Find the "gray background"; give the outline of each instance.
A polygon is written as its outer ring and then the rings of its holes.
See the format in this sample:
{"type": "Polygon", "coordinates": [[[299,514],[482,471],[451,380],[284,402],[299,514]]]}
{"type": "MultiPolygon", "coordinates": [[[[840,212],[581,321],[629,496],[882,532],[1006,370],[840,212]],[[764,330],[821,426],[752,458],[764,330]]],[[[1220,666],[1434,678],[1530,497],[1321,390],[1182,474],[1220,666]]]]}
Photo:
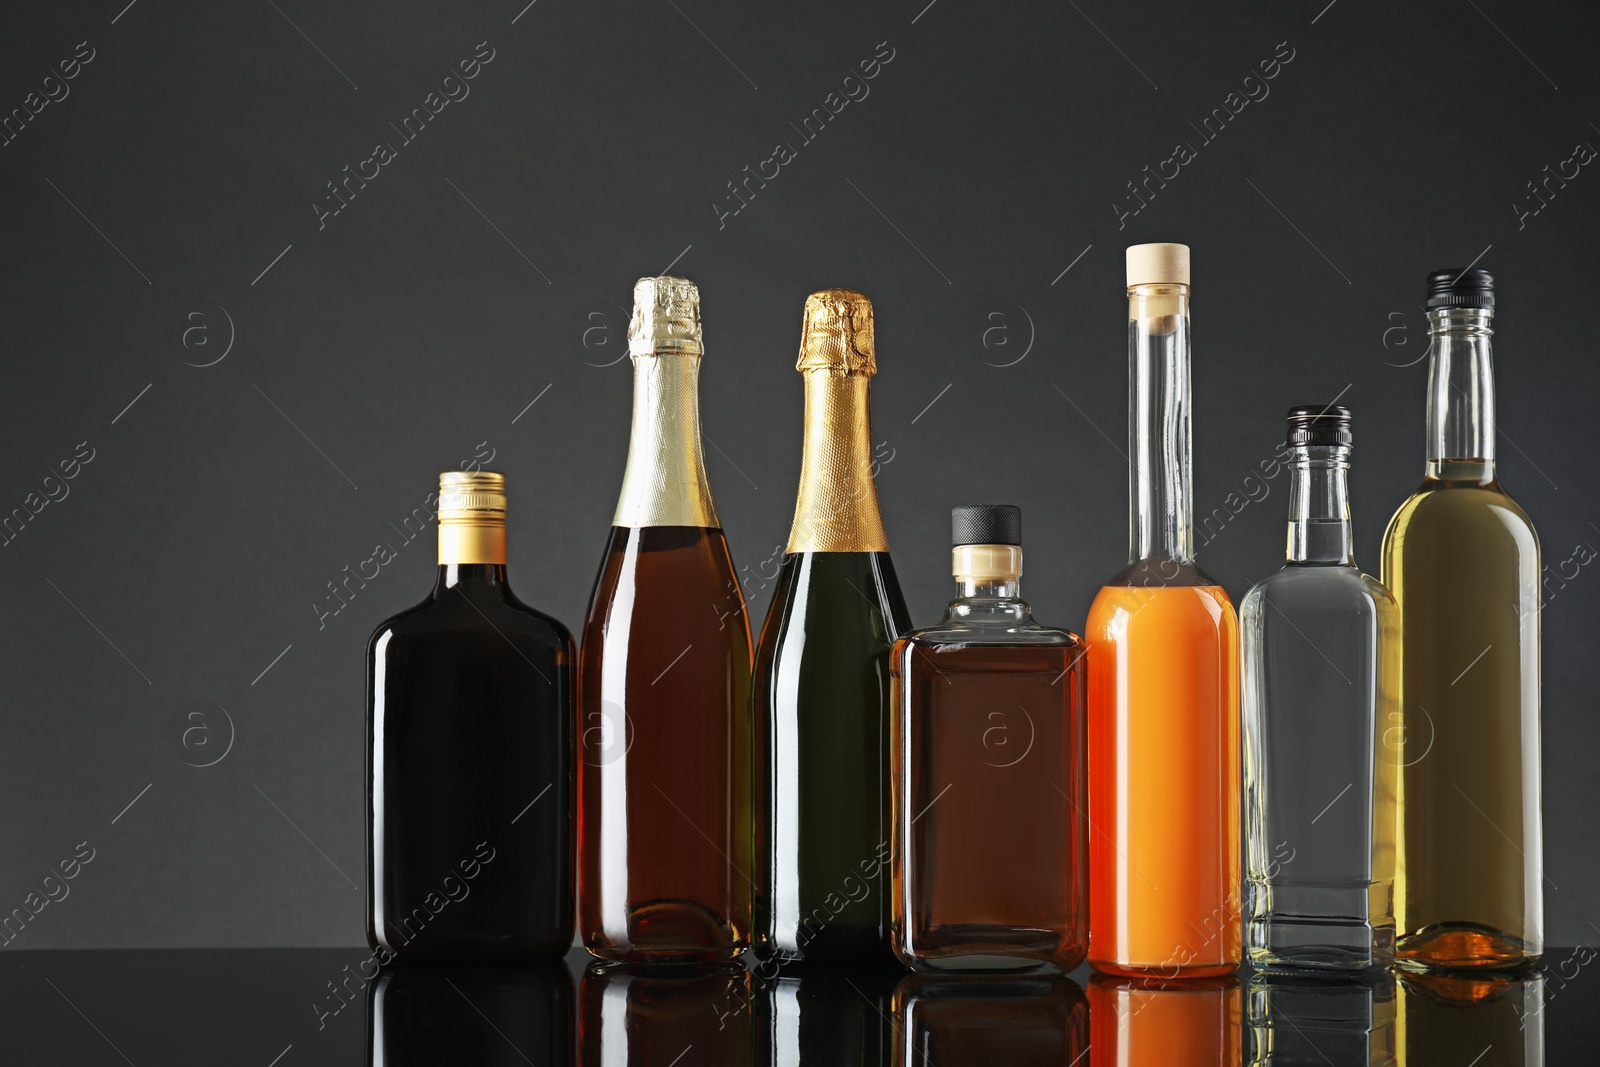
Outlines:
{"type": "MultiPolygon", "coordinates": [[[[1588,167],[1518,228],[1527,183],[1600,136],[1593,28],[1580,4],[1310,2],[749,4],[709,0],[349,3],[102,0],[8,6],[0,20],[0,108],[9,113],[86,39],[96,56],[0,153],[1,513],[19,506],[85,440],[95,457],[0,555],[7,604],[0,616],[0,911],[10,911],[84,840],[96,857],[11,947],[355,944],[362,940],[362,642],[381,618],[424,597],[432,580],[431,530],[318,628],[328,583],[370,556],[447,470],[484,448],[512,480],[512,580],[522,595],[578,628],[606,534],[625,455],[631,381],[622,340],[632,281],[670,265],[702,286],[707,344],[702,397],[713,488],[758,621],[792,509],[800,442],[800,383],[793,367],[803,296],[824,286],[858,287],[877,301],[880,368],[873,404],[883,509],[913,616],[929,621],[947,598],[947,507],[969,500],[1015,501],[1025,510],[1029,596],[1043,620],[1078,626],[1099,583],[1122,565],[1126,538],[1123,245],[1175,239],[1194,246],[1196,496],[1201,514],[1221,506],[1280,440],[1285,407],[1339,397],[1356,411],[1355,510],[1360,561],[1376,572],[1382,525],[1422,473],[1424,273],[1478,259],[1500,278],[1499,368],[1501,474],[1538,525],[1552,567],[1600,537],[1592,479],[1597,175],[1588,167]],[[390,129],[486,40],[495,57],[410,145],[390,129]],[[886,40],[894,58],[811,144],[792,130],[886,40]],[[1283,43],[1295,56],[1210,144],[1192,128],[1283,43]],[[321,230],[312,205],[382,139],[398,156],[321,230]],[[1184,140],[1197,157],[1122,229],[1113,202],[1184,140]],[[739,214],[718,220],[728,183],[785,141],[799,154],[739,214]]],[[[1587,565],[1548,604],[1544,615],[1548,933],[1555,944],[1590,940],[1600,919],[1592,671],[1600,567],[1587,565]]],[[[1286,481],[1230,520],[1200,557],[1235,597],[1281,561],[1286,481]]]]}

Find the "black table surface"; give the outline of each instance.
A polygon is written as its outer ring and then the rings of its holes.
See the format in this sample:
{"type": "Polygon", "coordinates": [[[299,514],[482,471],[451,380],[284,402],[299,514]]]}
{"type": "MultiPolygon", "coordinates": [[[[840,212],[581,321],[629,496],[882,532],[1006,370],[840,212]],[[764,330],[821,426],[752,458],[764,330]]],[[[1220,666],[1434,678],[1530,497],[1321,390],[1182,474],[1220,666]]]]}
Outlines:
{"type": "MultiPolygon", "coordinates": [[[[407,968],[368,980],[370,955],[362,948],[266,950],[11,951],[0,955],[0,1056],[6,1064],[117,1065],[241,1064],[256,1067],[381,1064],[659,1064],[670,1067],[734,1061],[714,1047],[729,1018],[745,1012],[751,1063],[922,1063],[922,1050],[902,1048],[901,1021],[889,1004],[899,977],[835,971],[814,980],[860,995],[818,999],[880,1030],[882,1051],[849,1058],[797,1053],[763,1000],[777,983],[739,974],[732,981],[752,991],[747,1004],[729,1004],[724,983],[687,984],[677,1001],[648,1003],[626,1023],[636,1035],[629,1048],[581,1046],[578,1016],[588,1013],[587,1026],[615,999],[634,1004],[580,951],[558,965],[507,972],[474,968],[407,968]],[[691,1027],[651,1041],[652,1011],[677,1012],[691,1027]],[[515,991],[510,997],[481,992],[485,973],[515,991]],[[378,1008],[380,982],[410,984],[391,988],[387,1017],[378,1008]],[[693,1004],[694,990],[716,991],[719,1003],[693,1004]],[[696,1043],[695,1027],[703,1028],[709,1039],[696,1043]]],[[[1537,975],[1515,979],[1516,1006],[1495,997],[1451,1008],[1433,1021],[1467,1043],[1429,1050],[1402,1033],[1393,1062],[1469,1066],[1593,1063],[1592,1047],[1584,1039],[1600,1012],[1600,978],[1591,973],[1594,950],[1551,949],[1537,975]]],[[[1197,1040],[1187,1044],[1191,1054],[1177,1060],[1108,1051],[1105,1021],[1088,1018],[1105,999],[1083,998],[1092,977],[1086,967],[1069,976],[1067,992],[1083,1031],[1074,1044],[1044,1047],[1083,1048],[1082,1064],[1170,1063],[1221,1064],[1234,1057],[1197,1040]]],[[[1366,1063],[1345,1044],[1290,1041],[1268,1050],[1252,1024],[1253,976],[1241,972],[1239,1061],[1267,1063],[1366,1063]]],[[[962,1016],[967,1048],[985,1048],[982,1008],[962,1016]]],[[[1001,1054],[984,1067],[1055,1059],[1001,1054]]],[[[1292,1025],[1301,1038],[1315,1027],[1303,1017],[1292,1025]]],[[[1400,983],[1400,998],[1430,996],[1400,983]]],[[[951,1002],[962,1012],[959,979],[951,1002]]],[[[1004,1012],[994,1015],[994,1027],[1008,1026],[1004,1012]]]]}

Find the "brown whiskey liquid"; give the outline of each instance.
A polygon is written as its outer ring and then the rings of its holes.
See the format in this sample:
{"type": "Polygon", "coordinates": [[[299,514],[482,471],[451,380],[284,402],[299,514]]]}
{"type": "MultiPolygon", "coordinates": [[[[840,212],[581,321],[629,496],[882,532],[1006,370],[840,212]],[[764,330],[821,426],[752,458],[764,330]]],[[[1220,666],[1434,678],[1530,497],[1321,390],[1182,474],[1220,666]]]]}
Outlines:
{"type": "Polygon", "coordinates": [[[1024,968],[1048,962],[1070,971],[1087,951],[1087,917],[1083,908],[1087,851],[1082,812],[1086,811],[1081,646],[1078,639],[1037,646],[937,643],[937,630],[932,636],[917,635],[901,643],[895,668],[911,698],[904,735],[895,739],[896,781],[906,782],[897,761],[909,761],[911,786],[898,819],[907,853],[896,866],[896,897],[907,902],[904,945],[932,969],[941,958],[991,957],[987,966],[1024,968]]]}

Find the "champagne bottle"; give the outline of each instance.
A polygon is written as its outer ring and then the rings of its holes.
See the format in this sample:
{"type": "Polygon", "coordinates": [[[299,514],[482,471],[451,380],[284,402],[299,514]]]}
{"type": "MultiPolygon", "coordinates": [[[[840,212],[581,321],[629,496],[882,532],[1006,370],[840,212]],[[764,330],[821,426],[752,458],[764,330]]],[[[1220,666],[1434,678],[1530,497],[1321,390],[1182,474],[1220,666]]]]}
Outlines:
{"type": "Polygon", "coordinates": [[[1104,971],[1138,977],[1203,977],[1232,973],[1241,962],[1240,899],[1238,624],[1225,590],[1195,565],[1192,511],[1190,408],[1189,249],[1181,244],[1148,244],[1127,249],[1130,382],[1130,562],[1097,595],[1087,620],[1090,835],[1090,962],[1104,971]]]}
{"type": "Polygon", "coordinates": [[[1494,387],[1491,348],[1494,289],[1489,271],[1450,269],[1429,276],[1427,302],[1432,356],[1427,423],[1427,461],[1423,483],[1397,510],[1384,537],[1382,576],[1400,606],[1403,728],[1390,733],[1400,738],[1401,798],[1397,876],[1397,962],[1408,968],[1518,967],[1536,961],[1543,952],[1542,838],[1540,804],[1540,553],[1537,535],[1527,516],[1499,483],[1495,469],[1494,387]]]}
{"type": "Polygon", "coordinates": [[[756,950],[765,958],[835,963],[890,963],[887,859],[890,835],[888,651],[910,622],[888,553],[873,478],[868,402],[870,378],[876,372],[871,304],[864,295],[845,290],[826,290],[807,298],[798,369],[805,379],[805,439],[798,497],[789,540],[757,655],[759,851],[756,950]]]}
{"type": "Polygon", "coordinates": [[[560,622],[518,601],[506,584],[505,477],[488,471],[460,471],[440,475],[437,585],[425,602],[381,624],[368,644],[367,789],[368,939],[381,958],[560,957],[571,947],[573,927],[573,641],[560,622]]]}
{"type": "Polygon", "coordinates": [[[662,277],[639,280],[628,341],[634,366],[634,401],[629,455],[614,523],[591,599],[580,654],[581,719],[578,871],[579,927],[585,947],[600,957],[635,962],[707,962],[734,959],[749,945],[751,899],[750,634],[743,600],[706,477],[699,423],[698,376],[702,353],[698,290],[684,278],[662,277]]]}

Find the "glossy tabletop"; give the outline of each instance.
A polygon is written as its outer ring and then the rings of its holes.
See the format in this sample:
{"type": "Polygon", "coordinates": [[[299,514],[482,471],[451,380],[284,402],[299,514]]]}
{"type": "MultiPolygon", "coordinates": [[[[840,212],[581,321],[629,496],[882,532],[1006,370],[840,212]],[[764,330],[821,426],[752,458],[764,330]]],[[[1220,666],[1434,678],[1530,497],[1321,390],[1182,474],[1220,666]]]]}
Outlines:
{"type": "Polygon", "coordinates": [[[900,972],[825,971],[772,975],[741,967],[637,971],[595,964],[579,952],[545,968],[409,968],[376,975],[365,950],[351,949],[7,952],[0,960],[0,1044],[6,1063],[94,1066],[224,1064],[278,1067],[384,1065],[711,1064],[1117,1064],[1402,1064],[1466,1067],[1587,1063],[1600,990],[1592,948],[1552,950],[1540,972],[1497,981],[1458,979],[1317,983],[1249,975],[1151,989],[1077,972],[1067,978],[911,976],[900,972]]]}

